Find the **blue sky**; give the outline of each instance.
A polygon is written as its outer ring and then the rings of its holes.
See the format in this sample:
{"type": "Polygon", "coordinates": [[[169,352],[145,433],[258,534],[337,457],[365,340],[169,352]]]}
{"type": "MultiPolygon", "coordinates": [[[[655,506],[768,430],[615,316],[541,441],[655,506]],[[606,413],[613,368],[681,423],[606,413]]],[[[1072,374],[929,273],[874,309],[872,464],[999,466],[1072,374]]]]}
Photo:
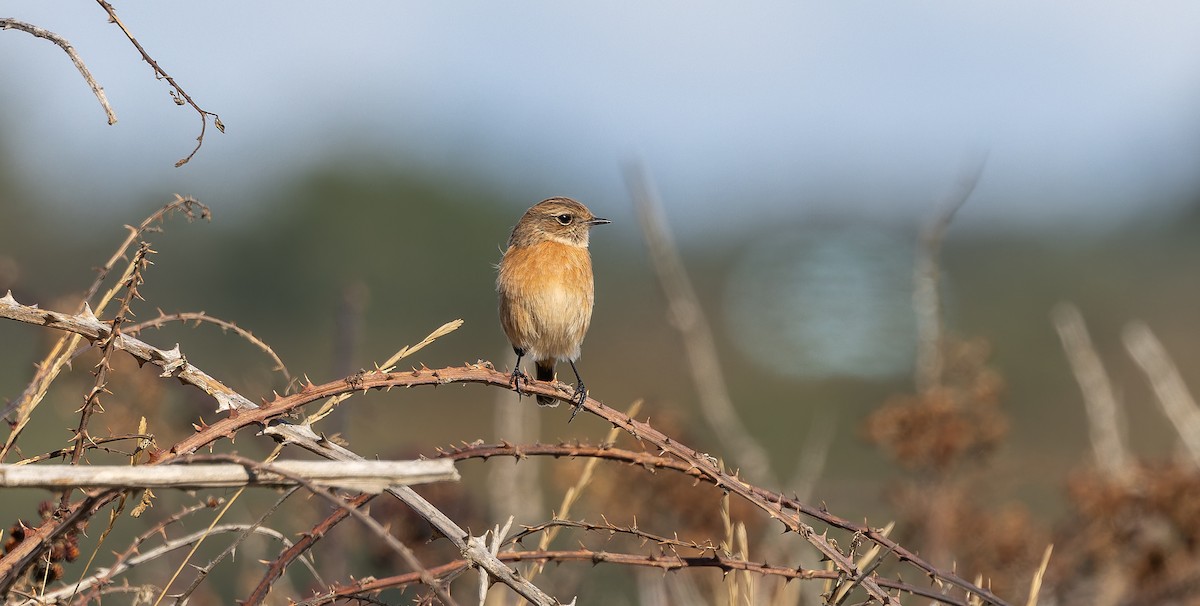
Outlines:
{"type": "Polygon", "coordinates": [[[217,205],[254,207],[254,187],[294,174],[330,155],[367,149],[386,163],[438,169],[466,164],[518,197],[568,194],[607,205],[627,207],[621,164],[640,159],[652,174],[673,218],[685,228],[719,229],[730,223],[833,210],[884,216],[928,214],[972,157],[987,149],[989,164],[964,221],[1028,223],[1118,218],[1195,193],[1200,183],[1200,5],[1179,1],[1149,5],[1111,2],[725,3],[707,2],[501,3],[120,3],[120,15],[148,50],[204,108],[220,114],[229,132],[209,134],[194,162],[177,170],[172,163],[190,151],[199,123],[191,109],[178,107],[97,5],[9,0],[4,13],[60,33],[74,44],[108,94],[121,122],[108,127],[94,98],[59,48],[18,31],[0,32],[0,136],[20,169],[63,205],[121,204],[135,194],[185,192],[217,205]]]}

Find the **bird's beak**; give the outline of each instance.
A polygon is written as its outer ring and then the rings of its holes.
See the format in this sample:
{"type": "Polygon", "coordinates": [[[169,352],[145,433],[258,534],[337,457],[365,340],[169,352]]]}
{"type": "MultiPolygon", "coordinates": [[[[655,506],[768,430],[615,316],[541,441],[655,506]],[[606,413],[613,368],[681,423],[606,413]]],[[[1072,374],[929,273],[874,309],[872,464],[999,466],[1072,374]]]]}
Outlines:
{"type": "Polygon", "coordinates": [[[604,218],[595,217],[587,222],[589,226],[593,226],[607,224],[611,223],[611,221],[604,218]]]}

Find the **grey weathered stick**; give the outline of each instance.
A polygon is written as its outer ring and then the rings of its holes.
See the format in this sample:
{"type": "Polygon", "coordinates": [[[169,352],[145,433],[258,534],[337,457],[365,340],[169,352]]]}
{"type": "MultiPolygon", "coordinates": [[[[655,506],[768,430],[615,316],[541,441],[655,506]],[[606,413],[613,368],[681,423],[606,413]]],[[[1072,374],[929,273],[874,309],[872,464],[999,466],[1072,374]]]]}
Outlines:
{"type": "Polygon", "coordinates": [[[1126,326],[1122,334],[1123,341],[1130,354],[1146,375],[1166,415],[1178,431],[1184,445],[1196,466],[1200,468],[1200,409],[1183,380],[1177,367],[1163,345],[1144,322],[1138,321],[1126,326]]]}
{"type": "MultiPolygon", "coordinates": [[[[561,603],[492,555],[482,537],[474,537],[408,486],[388,488],[387,492],[403,502],[419,515],[424,518],[458,548],[466,561],[485,570],[495,578],[509,586],[522,597],[539,606],[552,606],[561,603]]],[[[329,441],[321,439],[309,426],[281,423],[271,425],[264,430],[265,434],[278,436],[287,442],[291,442],[325,458],[345,461],[362,460],[362,456],[329,441]]]]}
{"type": "Polygon", "coordinates": [[[437,580],[419,560],[411,549],[397,538],[386,528],[372,517],[337,496],[334,491],[317,486],[303,478],[289,473],[272,465],[237,455],[195,455],[195,460],[227,460],[253,469],[260,473],[273,473],[289,477],[314,496],[325,500],[335,507],[339,508],[368,528],[370,532],[395,551],[434,593],[439,601],[446,606],[457,606],[457,602],[450,596],[448,587],[437,580]]]}
{"type": "MultiPolygon", "coordinates": [[[[252,473],[241,465],[229,463],[149,466],[128,466],[0,465],[0,487],[10,488],[21,487],[50,488],[80,487],[97,488],[168,488],[189,489],[244,486],[248,485],[270,487],[293,486],[297,483],[276,473],[252,473]]],[[[378,493],[390,487],[445,481],[456,481],[460,477],[450,461],[273,461],[272,467],[306,479],[317,485],[365,492],[378,493]]]]}
{"type": "Polygon", "coordinates": [[[751,436],[737,413],[725,381],[715,339],[667,226],[662,207],[645,173],[639,167],[627,171],[627,180],[652,262],[668,302],[672,322],[683,338],[684,350],[696,387],[700,409],[707,423],[737,464],[765,483],[778,484],[765,448],[751,436]]]}
{"type": "MultiPolygon", "coordinates": [[[[162,368],[161,377],[175,376],[183,382],[197,386],[218,401],[218,412],[234,409],[252,409],[258,407],[254,403],[197,368],[189,364],[177,345],[171,350],[162,350],[129,335],[119,334],[112,345],[129,353],[142,360],[150,362],[162,368]]],[[[83,313],[76,315],[40,309],[35,306],[19,305],[10,292],[0,299],[0,316],[32,324],[38,324],[75,333],[93,342],[108,336],[111,330],[110,326],[98,319],[86,303],[83,313]]]]}
{"type": "Polygon", "coordinates": [[[0,18],[0,30],[13,29],[23,31],[37,37],[49,40],[64,50],[81,74],[97,98],[106,114],[109,125],[113,125],[118,121],[115,112],[109,103],[103,89],[95,80],[79,55],[71,44],[63,37],[55,33],[28,23],[9,18],[0,18]]]}
{"type": "Polygon", "coordinates": [[[73,583],[24,602],[16,602],[25,606],[73,603],[72,597],[91,588],[99,583],[110,581],[114,577],[142,564],[158,559],[175,550],[183,548],[209,536],[224,533],[249,532],[275,538],[286,546],[291,546],[291,541],[281,533],[270,528],[254,527],[250,524],[222,524],[209,529],[200,530],[183,537],[167,540],[161,545],[143,550],[136,555],[121,563],[113,569],[99,568],[96,572],[77,583],[73,583]]]}
{"type": "Polygon", "coordinates": [[[917,327],[917,344],[915,376],[917,390],[924,392],[941,384],[944,362],[942,355],[943,341],[943,316],[940,295],[941,272],[939,261],[944,234],[954,217],[970,198],[976,188],[987,159],[986,154],[976,160],[973,166],[964,171],[956,185],[943,202],[937,216],[922,229],[915,258],[912,297],[917,327]]]}
{"type": "Polygon", "coordinates": [[[1121,411],[1110,381],[1098,354],[1093,346],[1081,313],[1078,308],[1069,303],[1060,303],[1052,310],[1052,319],[1061,339],[1064,351],[1073,370],[1082,393],[1089,421],[1091,441],[1098,466],[1117,479],[1127,479],[1130,468],[1130,458],[1124,444],[1121,411]]]}

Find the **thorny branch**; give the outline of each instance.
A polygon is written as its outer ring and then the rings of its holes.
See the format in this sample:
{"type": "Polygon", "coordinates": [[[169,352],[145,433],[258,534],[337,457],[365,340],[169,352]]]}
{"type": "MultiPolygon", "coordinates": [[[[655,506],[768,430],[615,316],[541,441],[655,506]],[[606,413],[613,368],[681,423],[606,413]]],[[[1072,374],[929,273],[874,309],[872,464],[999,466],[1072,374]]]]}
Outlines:
{"type": "Polygon", "coordinates": [[[365,493],[349,499],[346,503],[346,507],[338,507],[325,518],[308,531],[303,533],[297,541],[282,552],[268,564],[267,570],[256,587],[242,603],[245,606],[256,606],[265,600],[271,586],[297,558],[301,557],[340,522],[349,516],[348,508],[361,508],[378,495],[365,493]]]}
{"type": "MultiPolygon", "coordinates": [[[[70,465],[78,465],[85,448],[85,443],[89,442],[88,425],[92,414],[101,407],[100,398],[102,394],[107,393],[108,374],[111,369],[110,357],[113,352],[113,342],[121,333],[121,326],[131,314],[130,305],[134,299],[142,299],[138,289],[143,282],[142,274],[151,263],[148,256],[154,252],[147,242],[141,242],[131,264],[133,270],[130,276],[122,285],[125,289],[125,295],[120,299],[117,312],[110,322],[109,335],[99,341],[101,357],[95,368],[95,380],[92,388],[85,398],[84,404],[79,411],[80,419],[74,438],[75,444],[71,454],[70,465]]],[[[69,501],[71,492],[68,488],[64,493],[59,507],[65,508],[69,501]]]]}
{"type": "Polygon", "coordinates": [[[681,548],[716,554],[718,547],[709,540],[702,543],[682,540],[677,537],[668,537],[648,532],[637,527],[636,522],[629,526],[622,526],[613,524],[605,519],[603,523],[599,524],[562,519],[555,519],[543,523],[525,527],[504,542],[509,545],[520,544],[523,539],[534,534],[542,533],[554,528],[570,528],[593,532],[606,533],[610,536],[621,535],[628,535],[644,542],[651,542],[661,548],[666,548],[672,551],[681,548]]]}
{"type": "Polygon", "coordinates": [[[113,577],[123,573],[134,567],[159,558],[168,553],[189,546],[207,536],[218,534],[241,532],[249,532],[275,538],[285,545],[290,545],[291,541],[279,532],[266,528],[254,528],[252,524],[223,524],[213,528],[197,531],[180,538],[168,540],[161,545],[139,552],[134,553],[114,566],[100,569],[93,575],[76,584],[72,584],[29,600],[27,606],[67,603],[75,603],[70,597],[80,591],[94,590],[99,594],[101,586],[113,577]]]}
{"type": "MultiPolygon", "coordinates": [[[[129,233],[110,258],[98,269],[96,278],[86,291],[78,308],[78,313],[92,313],[89,304],[94,310],[94,314],[101,314],[115,296],[120,286],[132,273],[134,266],[129,264],[119,283],[98,300],[92,303],[92,298],[98,293],[112,269],[126,254],[128,250],[144,233],[160,230],[165,219],[176,213],[183,214],[188,221],[199,218],[208,220],[211,215],[208,207],[193,198],[176,194],[175,199],[147,217],[137,227],[125,226],[129,233]]],[[[52,383],[64,367],[71,361],[74,350],[82,337],[77,333],[62,336],[36,367],[36,372],[26,389],[0,412],[0,417],[7,418],[13,411],[17,413],[16,423],[0,451],[0,461],[4,460],[52,383]]]]}
{"type": "MultiPolygon", "coordinates": [[[[407,486],[391,488],[387,491],[412,508],[455,544],[464,556],[525,598],[540,606],[556,604],[554,599],[491,555],[478,537],[473,537],[407,486]]],[[[66,532],[121,494],[119,490],[93,491],[57,518],[28,531],[24,540],[0,557],[0,592],[8,590],[17,579],[17,574],[34,561],[44,543],[66,532]]],[[[163,369],[162,377],[175,377],[184,383],[199,387],[218,401],[218,410],[241,411],[261,410],[249,400],[187,362],[177,347],[171,351],[161,350],[128,335],[120,335],[115,344],[144,363],[149,362],[163,369]]],[[[97,320],[85,304],[84,313],[77,315],[63,314],[17,304],[10,294],[0,299],[0,316],[43,326],[55,326],[94,341],[109,335],[108,326],[97,320]]],[[[296,444],[324,457],[336,460],[363,460],[361,456],[319,437],[308,425],[272,424],[265,431],[283,441],[296,444]]],[[[220,423],[198,428],[198,435],[210,436],[200,442],[188,439],[166,451],[157,451],[149,464],[166,462],[223,438],[232,437],[220,423]]],[[[345,389],[333,395],[350,394],[357,390],[355,376],[339,382],[345,389]]]]}
{"type": "MultiPolygon", "coordinates": [[[[643,451],[633,451],[606,445],[599,446],[576,443],[518,445],[477,443],[449,449],[440,449],[435,456],[460,461],[474,458],[485,459],[500,456],[509,456],[518,459],[534,456],[598,458],[638,466],[648,470],[663,469],[674,471],[695,479],[717,485],[713,478],[701,469],[683,460],[643,451]]],[[[756,486],[749,486],[750,490],[764,502],[792,510],[830,526],[866,537],[886,551],[894,554],[901,560],[910,562],[933,577],[979,595],[992,604],[1005,604],[999,598],[950,572],[938,569],[915,553],[900,545],[878,529],[849,521],[825,510],[756,486]]]]}
{"type": "MultiPolygon", "coordinates": [[[[115,345],[141,360],[163,367],[166,375],[200,387],[218,400],[219,410],[237,409],[237,413],[205,427],[158,456],[163,460],[190,453],[221,438],[232,437],[237,431],[252,425],[274,428],[297,428],[277,422],[282,416],[308,403],[343,394],[372,389],[389,390],[394,387],[434,386],[452,383],[477,383],[511,390],[507,375],[484,363],[433,370],[425,368],[402,372],[363,372],[347,378],[319,385],[308,382],[297,393],[278,397],[258,407],[188,363],[178,351],[167,352],[122,334],[115,345]]],[[[885,591],[875,577],[863,577],[854,562],[799,517],[799,513],[822,520],[838,518],[751,485],[718,468],[715,460],[667,437],[646,423],[639,422],[589,397],[583,408],[686,464],[704,480],[745,499],[802,536],[836,566],[840,573],[855,579],[875,599],[884,604],[897,604],[897,600],[885,591]]],[[[93,341],[108,336],[110,328],[85,314],[77,316],[22,306],[9,295],[0,299],[0,317],[76,332],[93,341]]],[[[993,604],[1006,604],[989,591],[958,577],[952,572],[936,569],[909,551],[898,546],[893,550],[901,560],[909,561],[933,577],[966,590],[993,604]]],[[[27,540],[0,560],[0,578],[10,579],[13,566],[25,566],[36,552],[27,540]]],[[[40,539],[54,532],[60,532],[80,514],[105,500],[103,495],[92,496],[77,505],[57,527],[42,526],[31,533],[40,539]]],[[[525,390],[567,401],[573,392],[570,387],[559,383],[530,381],[525,390]]],[[[310,440],[308,446],[327,456],[334,456],[323,451],[340,449],[326,441],[310,440]]],[[[872,528],[863,535],[875,542],[890,548],[894,543],[872,528]]],[[[854,527],[843,519],[838,527],[854,527]]]]}
{"type": "MultiPolygon", "coordinates": [[[[839,571],[804,569],[769,565],[716,554],[687,557],[675,555],[646,555],[578,549],[574,550],[543,550],[499,553],[497,557],[506,562],[582,562],[594,564],[607,563],[655,568],[665,571],[675,571],[691,568],[715,568],[726,572],[743,571],[790,580],[839,579],[839,571]]],[[[403,587],[421,581],[415,573],[388,577],[365,579],[347,586],[337,588],[327,593],[300,603],[300,606],[318,606],[348,599],[362,599],[368,594],[384,590],[403,587]]],[[[934,600],[938,603],[953,606],[969,606],[970,602],[943,594],[935,589],[916,586],[899,581],[881,578],[877,580],[882,587],[934,600]]],[[[465,561],[457,560],[430,569],[431,573],[440,578],[462,572],[468,565],[465,561]]]]}
{"type": "Polygon", "coordinates": [[[202,323],[214,324],[224,331],[232,331],[268,355],[275,364],[274,370],[280,372],[287,383],[292,383],[292,377],[283,361],[269,345],[250,331],[239,326],[235,323],[212,316],[203,311],[197,312],[178,312],[168,314],[159,309],[159,316],[149,320],[129,325],[123,329],[126,334],[135,335],[149,328],[161,328],[169,322],[193,323],[198,326],[202,323]]]}
{"type": "MultiPolygon", "coordinates": [[[[92,449],[101,449],[107,452],[117,452],[125,456],[130,456],[130,453],[124,452],[109,448],[102,447],[103,444],[119,441],[132,440],[153,440],[153,434],[126,434],[110,436],[89,438],[87,448],[92,449]]],[[[17,462],[16,465],[26,465],[49,459],[68,456],[72,453],[75,446],[71,446],[29,457],[17,462]]]]}
{"type": "MultiPolygon", "coordinates": [[[[197,571],[197,575],[187,587],[175,597],[175,605],[186,605],[189,598],[219,563],[236,551],[237,547],[248,537],[263,526],[268,518],[273,515],[283,504],[287,500],[298,491],[300,487],[295,487],[288,490],[276,500],[274,504],[260,515],[257,519],[238,535],[236,539],[228,544],[220,553],[197,571]]],[[[320,575],[316,574],[310,563],[306,562],[316,578],[320,579],[320,575]]],[[[284,547],[289,548],[293,546],[286,543],[284,547]]]]}
{"type": "Polygon", "coordinates": [[[451,598],[445,586],[434,577],[429,571],[416,557],[412,550],[371,517],[337,497],[330,489],[316,485],[302,476],[286,471],[278,466],[235,455],[203,455],[190,458],[199,461],[226,461],[239,464],[256,472],[276,474],[287,478],[312,494],[347,512],[350,516],[368,528],[370,532],[399,554],[406,564],[416,572],[421,582],[430,587],[442,602],[448,606],[457,606],[455,600],[451,598]]]}
{"type": "Polygon", "coordinates": [[[111,106],[102,87],[96,81],[73,46],[63,37],[55,33],[34,25],[11,18],[0,18],[0,30],[14,29],[28,33],[34,36],[48,40],[59,46],[68,55],[72,62],[84,78],[104,110],[109,125],[114,125],[118,121],[115,112],[111,106]]]}
{"type": "Polygon", "coordinates": [[[167,74],[142,46],[116,14],[115,10],[111,4],[105,0],[97,0],[98,4],[107,12],[110,22],[117,25],[142,56],[143,60],[152,67],[157,78],[164,79],[173,88],[172,97],[177,105],[189,104],[198,113],[202,123],[201,131],[197,139],[197,144],[190,154],[175,163],[175,167],[180,167],[190,161],[199,150],[203,143],[209,115],[213,117],[214,126],[223,133],[225,128],[218,115],[200,108],[196,103],[169,74],[167,74]]]}

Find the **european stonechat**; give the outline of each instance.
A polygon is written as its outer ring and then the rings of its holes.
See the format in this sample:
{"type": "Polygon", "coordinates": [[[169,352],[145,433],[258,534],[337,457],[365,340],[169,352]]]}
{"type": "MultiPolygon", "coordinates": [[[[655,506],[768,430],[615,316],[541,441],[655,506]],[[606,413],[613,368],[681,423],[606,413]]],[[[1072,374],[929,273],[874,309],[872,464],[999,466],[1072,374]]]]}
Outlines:
{"type": "MultiPolygon", "coordinates": [[[[577,413],[588,393],[574,363],[580,356],[581,345],[590,323],[594,302],[593,275],[588,247],[590,228],[611,222],[606,219],[595,217],[585,206],[569,198],[555,197],[544,200],[528,209],[513,229],[498,269],[497,287],[501,325],[518,358],[511,379],[520,394],[520,360],[527,355],[535,362],[537,381],[554,381],[556,361],[566,359],[578,380],[573,399],[577,413]]],[[[557,406],[555,398],[539,395],[536,402],[543,406],[557,406]]]]}

